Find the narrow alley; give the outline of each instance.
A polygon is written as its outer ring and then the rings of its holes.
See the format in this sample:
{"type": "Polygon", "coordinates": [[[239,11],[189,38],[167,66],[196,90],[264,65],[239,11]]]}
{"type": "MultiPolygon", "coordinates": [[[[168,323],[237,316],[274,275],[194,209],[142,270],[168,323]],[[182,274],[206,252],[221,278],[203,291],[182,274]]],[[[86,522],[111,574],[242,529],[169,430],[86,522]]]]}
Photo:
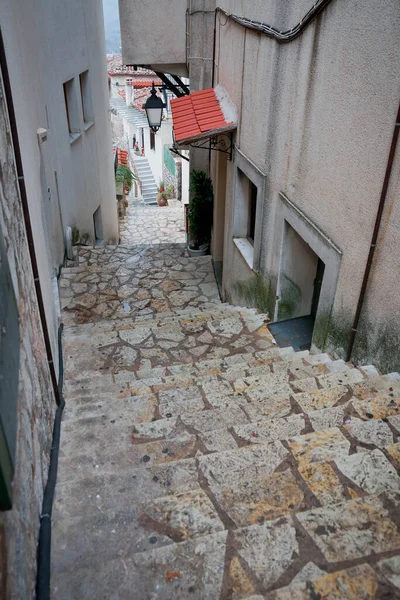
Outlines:
{"type": "Polygon", "coordinates": [[[267,328],[266,316],[250,309],[221,304],[210,257],[188,258],[181,207],[130,207],[122,226],[122,245],[96,249],[80,248],[80,266],[63,270],[60,286],[64,325],[65,407],[62,428],[59,469],[53,515],[52,564],[52,595],[54,599],[204,600],[344,598],[349,599],[400,598],[400,518],[400,375],[381,375],[371,366],[357,368],[324,354],[316,355],[278,347],[267,328]]]}

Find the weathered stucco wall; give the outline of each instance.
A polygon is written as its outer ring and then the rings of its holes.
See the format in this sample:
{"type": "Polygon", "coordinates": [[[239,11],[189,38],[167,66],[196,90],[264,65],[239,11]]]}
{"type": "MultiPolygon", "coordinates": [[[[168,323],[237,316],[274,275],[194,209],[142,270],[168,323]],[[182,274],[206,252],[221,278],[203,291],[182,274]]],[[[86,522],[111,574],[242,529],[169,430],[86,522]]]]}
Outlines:
{"type": "MultiPolygon", "coordinates": [[[[382,4],[365,0],[355,3],[346,3],[334,0],[295,42],[279,45],[273,40],[229,22],[217,28],[217,82],[225,86],[238,108],[239,122],[236,143],[241,152],[266,175],[260,258],[260,271],[263,278],[276,287],[282,239],[279,192],[283,192],[343,253],[331,313],[324,315],[325,323],[331,318],[329,336],[325,341],[326,347],[344,354],[357,302],[372,233],[400,95],[400,78],[392,68],[400,59],[400,47],[392,42],[400,32],[400,5],[394,0],[382,4]]],[[[393,274],[398,267],[399,243],[397,218],[398,204],[398,169],[395,165],[384,220],[389,223],[382,237],[362,321],[363,329],[357,339],[355,357],[363,361],[372,361],[387,369],[400,368],[399,352],[384,352],[381,333],[384,327],[391,333],[386,337],[390,347],[400,339],[400,326],[393,316],[398,310],[398,290],[393,274]]],[[[291,29],[310,7],[306,0],[294,3],[258,2],[225,0],[220,4],[230,12],[265,21],[282,29],[291,29]]],[[[237,269],[232,237],[236,168],[234,162],[228,164],[228,179],[226,203],[227,227],[225,249],[225,290],[228,296],[233,294],[237,269]]]]}
{"type": "Polygon", "coordinates": [[[53,281],[64,256],[63,232],[66,226],[75,226],[94,235],[93,213],[100,205],[103,219],[103,229],[106,240],[117,238],[118,230],[111,146],[111,131],[108,113],[108,92],[101,2],[93,0],[82,3],[77,0],[8,0],[0,4],[0,18],[11,85],[34,240],[54,361],[57,363],[57,301],[53,296],[53,281]],[[94,125],[85,131],[81,106],[79,102],[81,137],[70,145],[63,87],[63,83],[73,77],[79,87],[79,73],[89,70],[94,125]],[[38,145],[37,128],[47,129],[47,140],[38,145]]]}
{"type": "Polygon", "coordinates": [[[135,64],[142,65],[157,64],[161,66],[167,63],[178,65],[184,69],[186,61],[186,37],[185,33],[187,0],[171,0],[161,3],[157,0],[149,0],[142,2],[135,0],[119,0],[119,8],[121,27],[122,51],[124,64],[135,64]]]}
{"type": "Polygon", "coordinates": [[[3,82],[0,76],[0,171],[1,175],[0,198],[0,223],[5,239],[8,257],[20,318],[20,360],[16,461],[13,492],[13,507],[11,511],[0,513],[0,597],[5,600],[18,600],[32,598],[34,594],[36,567],[37,540],[43,491],[47,476],[55,402],[52,391],[36,298],[16,176],[13,151],[4,98],[3,82]]]}

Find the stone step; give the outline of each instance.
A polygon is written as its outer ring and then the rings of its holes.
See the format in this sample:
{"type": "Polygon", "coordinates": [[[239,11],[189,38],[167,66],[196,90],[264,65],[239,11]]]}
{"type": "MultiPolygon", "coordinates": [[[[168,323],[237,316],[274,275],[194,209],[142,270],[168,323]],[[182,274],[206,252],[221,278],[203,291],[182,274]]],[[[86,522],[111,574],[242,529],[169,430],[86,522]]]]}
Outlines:
{"type": "Polygon", "coordinates": [[[159,393],[158,404],[154,396],[121,399],[114,402],[104,395],[88,403],[82,402],[72,408],[72,419],[68,419],[69,411],[67,403],[66,412],[67,421],[63,425],[63,446],[69,456],[89,467],[89,473],[83,470],[79,476],[88,475],[93,471],[93,458],[88,461],[84,457],[94,451],[102,469],[106,469],[104,460],[99,453],[105,442],[108,450],[107,465],[119,462],[113,456],[119,454],[118,447],[129,447],[133,453],[128,460],[137,466],[143,456],[147,455],[149,466],[158,462],[176,461],[183,451],[186,456],[193,455],[194,450],[206,453],[218,452],[248,445],[260,445],[314,431],[326,430],[333,427],[338,427],[363,445],[374,444],[377,448],[395,442],[397,437],[393,438],[394,427],[400,430],[400,420],[397,414],[400,408],[400,390],[393,398],[389,391],[377,392],[375,384],[362,383],[349,388],[343,385],[307,393],[289,394],[283,391],[254,398],[244,395],[226,396],[207,410],[193,410],[201,400],[200,396],[189,396],[186,389],[181,397],[172,398],[178,406],[176,412],[168,394],[159,393]],[[191,406],[185,406],[188,396],[191,400],[191,406]],[[366,389],[370,396],[365,400],[366,389]],[[96,449],[96,443],[102,446],[96,449]]]}
{"type": "MultiPolygon", "coordinates": [[[[386,376],[363,381],[350,386],[341,384],[333,387],[306,392],[294,393],[289,386],[282,385],[279,390],[253,390],[243,393],[233,393],[213,400],[214,407],[207,401],[208,409],[187,414],[180,413],[163,418],[159,408],[167,401],[172,402],[169,392],[140,397],[126,397],[117,399],[113,394],[101,394],[68,403],[64,413],[64,421],[68,423],[67,430],[72,430],[81,423],[89,428],[99,427],[104,429],[110,421],[115,421],[117,427],[121,425],[131,427],[135,443],[149,442],[161,439],[167,440],[179,433],[206,433],[209,440],[221,438],[231,447],[234,440],[223,429],[235,428],[239,423],[253,422],[251,436],[247,435],[247,443],[259,443],[264,441],[270,433],[263,430],[266,421],[297,414],[307,415],[312,427],[316,430],[352,422],[352,417],[365,419],[384,419],[391,416],[395,422],[400,422],[396,416],[400,408],[400,386],[393,387],[393,378],[386,376]],[[218,436],[213,436],[213,430],[218,431],[218,436]],[[260,425],[262,431],[256,431],[260,425]],[[247,418],[243,420],[243,412],[247,418]]],[[[180,389],[181,398],[189,398],[192,388],[180,389]]],[[[221,449],[221,442],[215,442],[215,449],[221,449]]],[[[213,451],[212,447],[208,445],[206,450],[213,451]]]]}
{"type": "MultiPolygon", "coordinates": [[[[361,558],[396,550],[400,553],[400,537],[392,520],[397,512],[387,511],[388,501],[398,507],[400,499],[399,474],[388,458],[398,451],[398,443],[383,451],[376,449],[351,455],[342,443],[336,456],[331,447],[323,460],[314,462],[311,457],[296,453],[295,439],[288,450],[277,444],[201,457],[172,465],[133,470],[123,478],[113,475],[63,483],[58,486],[55,508],[55,533],[63,536],[63,561],[54,560],[53,578],[55,597],[98,597],[85,595],[85,570],[76,578],[76,565],[89,570],[101,565],[100,574],[108,583],[110,574],[106,567],[107,561],[118,555],[118,562],[124,562],[124,573],[135,573],[137,577],[135,591],[141,599],[153,593],[154,580],[168,582],[165,572],[174,572],[181,585],[186,579],[189,566],[191,578],[202,571],[196,557],[211,559],[214,570],[220,563],[224,571],[226,551],[224,546],[218,561],[212,551],[214,538],[226,540],[226,530],[231,532],[229,557],[242,556],[249,568],[244,582],[254,570],[266,586],[275,583],[295,558],[305,530],[310,537],[308,560],[318,560],[321,567],[321,555],[332,564],[345,560],[359,563],[361,558]],[[73,577],[66,589],[73,596],[63,596],[63,572],[73,577]],[[344,547],[338,532],[351,532],[344,547]],[[152,571],[150,579],[137,567],[141,564],[152,571]],[[272,560],[275,566],[274,570],[266,569],[272,560]],[[366,522],[372,536],[365,535],[366,522]],[[125,561],[134,561],[128,569],[125,561]],[[127,528],[131,536],[122,535],[127,528]],[[327,521],[333,530],[324,527],[327,521]],[[117,543],[122,537],[124,544],[117,543]]],[[[204,582],[195,582],[201,594],[197,598],[219,598],[220,591],[214,578],[212,591],[219,595],[205,595],[204,582]]],[[[228,564],[228,568],[238,584],[243,571],[228,564]]],[[[185,598],[189,596],[174,593],[174,597],[185,598]]],[[[117,584],[112,591],[121,593],[117,584]]]]}
{"type": "Polygon", "coordinates": [[[319,387],[332,387],[333,385],[357,383],[363,379],[363,375],[358,369],[349,367],[343,361],[339,361],[341,371],[335,372],[337,360],[320,365],[308,365],[296,363],[294,368],[276,363],[272,363],[272,371],[267,367],[256,368],[256,374],[237,378],[234,373],[232,378],[223,380],[217,375],[200,376],[183,374],[160,376],[149,378],[139,379],[129,370],[120,369],[111,373],[105,373],[94,380],[92,370],[82,371],[79,379],[67,379],[65,383],[65,393],[67,397],[81,397],[92,395],[97,391],[115,391],[120,397],[124,395],[139,396],[148,395],[170,390],[176,390],[180,388],[197,387],[205,393],[207,401],[211,403],[218,401],[221,396],[225,396],[237,392],[249,392],[254,389],[264,389],[271,392],[280,390],[283,386],[291,391],[298,392],[313,391],[319,387]]]}
{"type": "MultiPolygon", "coordinates": [[[[132,315],[126,314],[121,324],[114,319],[100,319],[96,321],[82,323],[81,325],[69,324],[65,331],[65,342],[75,338],[83,343],[87,335],[93,335],[92,344],[86,343],[87,349],[103,346],[107,346],[106,339],[103,334],[110,333],[112,339],[114,331],[133,331],[146,327],[156,334],[167,330],[171,331],[193,327],[198,329],[197,333],[192,333],[195,339],[201,338],[198,343],[199,347],[205,343],[210,343],[201,335],[200,326],[204,329],[205,334],[208,330],[207,324],[217,321],[223,322],[227,318],[237,318],[238,313],[229,309],[222,312],[220,303],[209,303],[203,306],[172,309],[168,312],[153,312],[149,309],[140,310],[132,315]],[[95,339],[96,334],[100,334],[100,340],[95,339]],[[80,336],[79,327],[83,328],[80,336]],[[119,328],[114,330],[113,327],[119,328]]],[[[240,319],[249,322],[253,321],[253,315],[241,313],[240,319]]],[[[236,352],[241,351],[239,341],[236,345],[236,352]]],[[[220,339],[222,345],[227,340],[222,335],[220,339]]],[[[193,342],[188,342],[186,347],[194,347],[193,342]]],[[[260,315],[266,323],[268,316],[260,315]]],[[[245,346],[250,339],[244,338],[245,346]]],[[[266,331],[264,337],[269,338],[266,331]]],[[[272,338],[271,343],[276,344],[272,338]]],[[[171,355],[171,363],[173,360],[173,355],[171,355]]],[[[229,355],[228,350],[224,354],[229,355]]]]}
{"type": "MultiPolygon", "coordinates": [[[[199,309],[183,309],[177,308],[169,313],[160,313],[153,315],[144,316],[140,319],[129,324],[132,329],[139,327],[161,327],[165,324],[169,324],[173,322],[194,323],[198,323],[210,321],[221,320],[235,316],[239,313],[240,317],[244,319],[260,317],[266,321],[268,316],[260,313],[255,309],[243,307],[238,307],[225,303],[219,303],[212,311],[208,311],[199,309]]],[[[69,326],[64,333],[64,339],[66,339],[85,332],[92,334],[96,332],[107,332],[118,331],[120,326],[113,322],[101,322],[97,323],[89,323],[73,326],[69,326]]],[[[124,330],[127,324],[124,323],[124,330]]]]}
{"type": "MultiPolygon", "coordinates": [[[[296,372],[308,366],[315,366],[313,370],[307,373],[322,374],[334,370],[346,371],[349,367],[342,361],[337,361],[325,367],[325,363],[331,363],[331,359],[327,354],[319,355],[309,355],[308,351],[294,353],[293,348],[283,349],[272,345],[269,350],[230,354],[223,358],[213,358],[202,360],[190,355],[185,362],[168,363],[153,367],[137,362],[135,355],[125,355],[122,359],[119,354],[102,357],[107,366],[101,369],[101,375],[119,375],[120,379],[139,382],[144,380],[172,376],[180,376],[189,377],[194,380],[201,376],[216,376],[223,380],[232,381],[243,378],[291,369],[296,372]]],[[[73,361],[66,360],[65,375],[66,380],[76,378],[76,372],[77,368],[85,370],[85,376],[91,369],[98,370],[100,364],[96,358],[95,353],[85,352],[85,356],[73,361]]],[[[210,346],[215,350],[216,344],[210,346]]],[[[66,344],[67,351],[70,345],[66,344]]]]}

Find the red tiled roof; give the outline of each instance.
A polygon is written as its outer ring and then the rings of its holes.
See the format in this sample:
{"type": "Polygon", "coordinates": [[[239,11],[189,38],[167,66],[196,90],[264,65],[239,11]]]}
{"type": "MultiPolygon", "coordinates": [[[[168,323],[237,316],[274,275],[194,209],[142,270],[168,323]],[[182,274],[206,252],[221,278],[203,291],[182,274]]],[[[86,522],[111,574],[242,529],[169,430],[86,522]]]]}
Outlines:
{"type": "Polygon", "coordinates": [[[171,106],[174,130],[175,141],[180,142],[194,138],[206,138],[208,134],[216,130],[227,130],[235,128],[235,123],[226,121],[220,105],[217,99],[214,88],[193,92],[186,96],[171,100],[171,106]]]}
{"type": "Polygon", "coordinates": [[[133,87],[135,88],[152,87],[152,82],[154,81],[155,86],[160,86],[162,85],[162,81],[160,79],[154,78],[149,77],[148,79],[141,79],[139,80],[133,79],[133,87]]]}
{"type": "Polygon", "coordinates": [[[118,148],[117,153],[117,166],[123,165],[128,166],[128,152],[124,150],[118,148]]]}

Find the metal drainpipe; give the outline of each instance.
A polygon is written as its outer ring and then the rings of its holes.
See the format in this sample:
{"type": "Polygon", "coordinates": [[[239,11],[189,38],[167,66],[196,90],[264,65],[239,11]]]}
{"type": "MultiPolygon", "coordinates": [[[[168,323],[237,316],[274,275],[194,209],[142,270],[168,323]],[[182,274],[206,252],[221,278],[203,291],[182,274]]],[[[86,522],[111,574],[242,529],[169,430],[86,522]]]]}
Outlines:
{"type": "Polygon", "coordinates": [[[358,326],[366,293],[370,273],[377,244],[377,240],[379,233],[381,221],[385,205],[387,193],[396,149],[399,135],[400,123],[400,104],[399,106],[395,124],[392,139],[386,170],[381,193],[379,205],[369,251],[359,298],[353,324],[351,331],[347,350],[346,361],[350,361],[352,353],[356,335],[358,331],[358,326]]]}
{"type": "Polygon", "coordinates": [[[12,137],[21,201],[28,244],[39,311],[46,351],[47,361],[49,366],[53,389],[57,405],[60,405],[60,398],[51,348],[49,333],[46,320],[44,305],[34,244],[24,177],[14,108],[3,37],[0,28],[0,64],[3,77],[4,86],[12,137]]]}

